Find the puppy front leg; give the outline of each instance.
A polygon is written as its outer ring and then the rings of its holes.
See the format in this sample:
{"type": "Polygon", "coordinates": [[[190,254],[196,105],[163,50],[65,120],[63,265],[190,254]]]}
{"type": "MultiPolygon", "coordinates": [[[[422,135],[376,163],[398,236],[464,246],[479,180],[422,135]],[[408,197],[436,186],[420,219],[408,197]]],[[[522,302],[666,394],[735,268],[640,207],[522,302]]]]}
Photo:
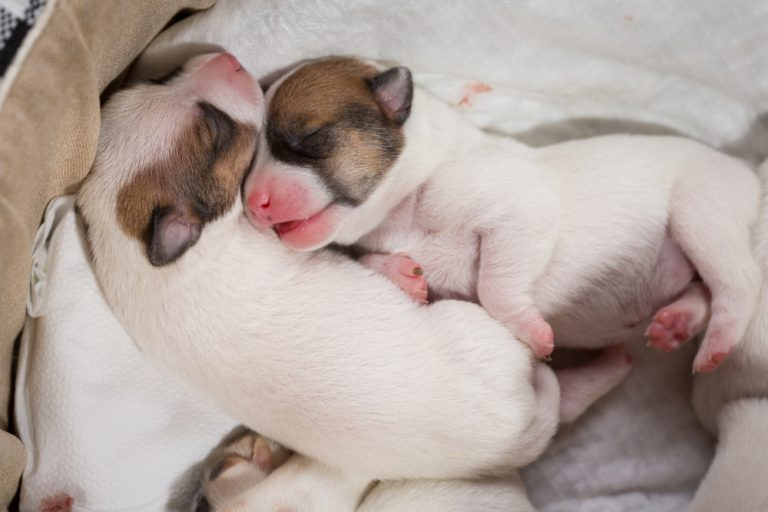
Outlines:
{"type": "Polygon", "coordinates": [[[418,303],[426,303],[428,299],[428,293],[427,282],[422,267],[408,256],[402,253],[388,254],[380,254],[373,253],[363,255],[358,261],[386,278],[395,284],[418,303]]]}
{"type": "Polygon", "coordinates": [[[509,226],[508,229],[497,229],[481,237],[478,276],[478,298],[481,305],[495,318],[500,321],[517,337],[530,346],[536,356],[542,358],[550,355],[554,345],[554,334],[552,328],[540,313],[533,300],[533,289],[537,280],[544,272],[550,260],[557,236],[555,232],[542,229],[527,230],[522,226],[509,226]]]}

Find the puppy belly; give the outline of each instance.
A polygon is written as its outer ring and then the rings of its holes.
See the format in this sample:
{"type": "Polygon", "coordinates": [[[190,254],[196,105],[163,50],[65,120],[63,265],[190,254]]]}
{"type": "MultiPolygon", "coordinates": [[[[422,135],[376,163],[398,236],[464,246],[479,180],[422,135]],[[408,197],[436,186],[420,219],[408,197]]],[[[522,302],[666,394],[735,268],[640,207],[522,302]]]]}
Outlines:
{"type": "Polygon", "coordinates": [[[592,275],[580,283],[553,283],[547,275],[542,281],[536,299],[537,304],[554,329],[556,346],[595,348],[619,342],[625,342],[640,339],[656,311],[675,300],[695,276],[695,270],[677,245],[668,235],[664,234],[655,248],[644,253],[656,256],[643,257],[641,252],[607,261],[596,256],[595,261],[603,261],[603,264],[591,270],[592,275]]]}

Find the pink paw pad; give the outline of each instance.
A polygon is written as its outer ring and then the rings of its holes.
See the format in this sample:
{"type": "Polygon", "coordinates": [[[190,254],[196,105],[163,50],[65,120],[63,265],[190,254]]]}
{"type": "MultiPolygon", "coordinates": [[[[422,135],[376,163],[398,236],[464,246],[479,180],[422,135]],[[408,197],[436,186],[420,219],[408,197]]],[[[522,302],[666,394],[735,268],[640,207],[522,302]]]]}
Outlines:
{"type": "Polygon", "coordinates": [[[59,494],[43,499],[39,507],[40,512],[70,512],[74,501],[72,497],[64,493],[59,493],[59,494]]]}
{"type": "Polygon", "coordinates": [[[664,308],[655,315],[645,334],[648,339],[648,344],[660,350],[667,352],[678,349],[682,344],[689,340],[695,333],[693,326],[693,317],[691,313],[687,311],[675,311],[670,308],[664,308]]]}
{"type": "Polygon", "coordinates": [[[727,358],[728,354],[727,352],[717,352],[709,355],[705,361],[699,363],[694,366],[694,373],[703,373],[710,372],[714,370],[727,358]]]}
{"type": "Polygon", "coordinates": [[[421,266],[405,254],[393,254],[391,255],[368,255],[363,257],[360,261],[388,279],[393,282],[417,302],[424,303],[428,302],[428,290],[427,281],[421,266]]]}
{"type": "Polygon", "coordinates": [[[732,335],[730,327],[724,331],[718,329],[712,332],[708,331],[702,341],[693,363],[693,373],[699,373],[711,372],[716,369],[728,356],[735,347],[738,337],[732,335]]]}

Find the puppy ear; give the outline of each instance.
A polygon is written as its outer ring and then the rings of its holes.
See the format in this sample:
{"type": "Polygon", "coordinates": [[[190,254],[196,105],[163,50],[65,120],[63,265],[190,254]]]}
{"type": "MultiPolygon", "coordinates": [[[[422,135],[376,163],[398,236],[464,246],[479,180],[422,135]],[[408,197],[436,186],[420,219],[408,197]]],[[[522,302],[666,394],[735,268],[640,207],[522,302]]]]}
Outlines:
{"type": "Polygon", "coordinates": [[[151,264],[155,266],[163,266],[173,262],[181,256],[198,241],[202,228],[202,221],[189,208],[172,206],[174,207],[158,207],[153,210],[147,246],[148,257],[151,264]]]}
{"type": "Polygon", "coordinates": [[[410,113],[413,94],[413,85],[411,73],[408,68],[400,66],[388,70],[380,74],[369,80],[369,87],[374,94],[378,103],[384,112],[386,116],[397,124],[402,125],[407,119],[410,113]]]}

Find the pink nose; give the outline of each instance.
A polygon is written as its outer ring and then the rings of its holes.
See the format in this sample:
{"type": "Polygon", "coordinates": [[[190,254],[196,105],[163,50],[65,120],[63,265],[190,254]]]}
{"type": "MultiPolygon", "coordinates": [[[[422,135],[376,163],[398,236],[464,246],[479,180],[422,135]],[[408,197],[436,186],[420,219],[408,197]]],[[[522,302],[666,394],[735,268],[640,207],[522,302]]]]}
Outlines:
{"type": "Polygon", "coordinates": [[[226,62],[227,65],[231,67],[235,71],[240,71],[242,68],[242,66],[238,60],[232,54],[228,53],[223,53],[214,59],[220,59],[226,62]]]}
{"type": "Polygon", "coordinates": [[[252,214],[261,219],[271,221],[270,214],[270,207],[271,205],[269,192],[264,191],[254,191],[249,197],[247,203],[248,207],[252,214]]]}

